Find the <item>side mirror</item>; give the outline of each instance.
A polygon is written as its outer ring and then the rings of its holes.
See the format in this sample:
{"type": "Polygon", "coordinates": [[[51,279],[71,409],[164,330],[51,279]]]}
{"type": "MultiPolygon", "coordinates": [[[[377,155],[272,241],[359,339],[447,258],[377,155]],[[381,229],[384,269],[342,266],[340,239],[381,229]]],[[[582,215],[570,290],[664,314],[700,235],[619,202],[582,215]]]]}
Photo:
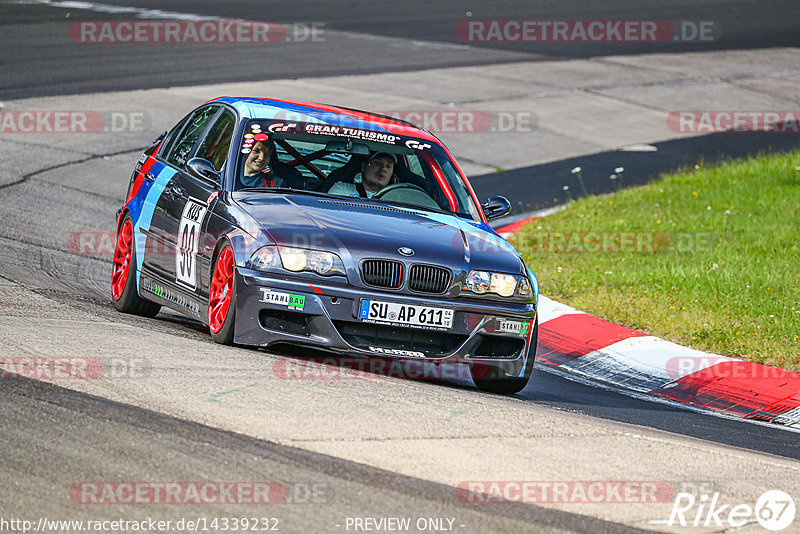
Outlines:
{"type": "MultiPolygon", "coordinates": [[[[168,133],[168,131],[164,131],[157,137],[153,140],[152,144],[155,145],[162,141],[166,136],[168,133]]],[[[2,109],[2,106],[0,106],[0,109],[2,109]]]]}
{"type": "Polygon", "coordinates": [[[488,199],[487,202],[481,205],[484,213],[487,219],[493,219],[501,217],[511,212],[512,207],[508,199],[502,196],[493,196],[488,199]]]}
{"type": "Polygon", "coordinates": [[[189,160],[186,165],[193,174],[201,178],[214,181],[218,181],[221,175],[221,173],[215,169],[210,161],[196,157],[189,160]]]}

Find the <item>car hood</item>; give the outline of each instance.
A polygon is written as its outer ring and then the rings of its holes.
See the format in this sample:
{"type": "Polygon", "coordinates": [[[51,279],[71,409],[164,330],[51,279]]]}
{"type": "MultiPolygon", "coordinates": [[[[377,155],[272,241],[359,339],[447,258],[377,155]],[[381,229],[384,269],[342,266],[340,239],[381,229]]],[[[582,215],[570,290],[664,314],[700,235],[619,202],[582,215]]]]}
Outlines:
{"type": "Polygon", "coordinates": [[[306,195],[257,192],[236,192],[233,199],[256,220],[276,244],[336,252],[347,265],[354,266],[363,258],[378,258],[397,259],[410,263],[420,262],[446,266],[457,272],[478,269],[519,274],[525,272],[516,250],[484,224],[445,214],[400,207],[385,203],[355,199],[350,200],[306,195]],[[399,253],[402,247],[413,249],[413,255],[409,256],[399,253]]]}

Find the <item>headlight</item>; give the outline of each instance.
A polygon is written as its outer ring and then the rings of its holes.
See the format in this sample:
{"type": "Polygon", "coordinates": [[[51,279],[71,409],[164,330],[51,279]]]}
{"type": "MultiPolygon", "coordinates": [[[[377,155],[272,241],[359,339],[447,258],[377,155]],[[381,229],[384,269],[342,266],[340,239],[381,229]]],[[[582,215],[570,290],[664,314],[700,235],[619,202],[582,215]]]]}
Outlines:
{"type": "Polygon", "coordinates": [[[315,272],[322,275],[328,274],[333,268],[337,257],[333,254],[326,252],[312,251],[307,254],[307,265],[315,272]]]}
{"type": "Polygon", "coordinates": [[[531,285],[525,277],[515,275],[473,270],[467,275],[466,282],[466,288],[471,291],[477,294],[484,294],[488,292],[492,292],[504,297],[512,297],[515,293],[519,296],[527,297],[532,294],[531,285]]]}
{"type": "Polygon", "coordinates": [[[311,271],[324,276],[337,275],[345,275],[344,266],[341,259],[335,254],[328,252],[288,247],[280,247],[272,245],[260,248],[251,256],[248,266],[253,269],[262,270],[273,268],[283,268],[292,272],[311,271]]]}
{"type": "Polygon", "coordinates": [[[335,275],[345,275],[344,266],[341,259],[335,254],[329,252],[287,247],[280,247],[279,250],[281,260],[285,269],[295,272],[308,271],[312,271],[320,275],[326,276],[335,275]]]}
{"type": "Polygon", "coordinates": [[[490,290],[504,297],[508,297],[513,295],[517,285],[517,279],[512,275],[493,273],[491,276],[491,283],[490,290]]]}
{"type": "Polygon", "coordinates": [[[518,293],[520,296],[527,297],[532,295],[532,290],[531,285],[527,278],[521,278],[518,289],[518,293]]]}
{"type": "Polygon", "coordinates": [[[248,263],[248,267],[257,270],[261,270],[269,268],[280,267],[281,264],[277,247],[273,246],[265,246],[253,253],[248,263]]]}
{"type": "Polygon", "coordinates": [[[307,265],[307,252],[302,249],[280,247],[280,258],[285,269],[296,272],[303,271],[307,265]]]}
{"type": "Polygon", "coordinates": [[[484,271],[472,271],[467,275],[466,283],[467,287],[472,291],[479,294],[483,294],[489,290],[491,283],[491,274],[484,271]]]}

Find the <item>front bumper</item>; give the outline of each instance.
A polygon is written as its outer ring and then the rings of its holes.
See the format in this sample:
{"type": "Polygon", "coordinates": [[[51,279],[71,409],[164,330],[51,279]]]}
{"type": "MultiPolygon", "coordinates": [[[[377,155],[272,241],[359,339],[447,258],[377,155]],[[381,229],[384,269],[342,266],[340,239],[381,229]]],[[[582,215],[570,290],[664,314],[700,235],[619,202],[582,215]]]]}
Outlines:
{"type": "Polygon", "coordinates": [[[535,304],[407,294],[354,287],[331,279],[292,278],[237,267],[236,317],[234,342],[243,345],[266,347],[281,344],[310,347],[336,353],[369,357],[388,357],[451,363],[489,362],[503,369],[507,376],[520,376],[529,357],[536,353],[530,350],[531,334],[536,313],[535,304]],[[432,330],[388,324],[375,324],[358,319],[362,299],[454,310],[452,325],[449,329],[432,330]]]}

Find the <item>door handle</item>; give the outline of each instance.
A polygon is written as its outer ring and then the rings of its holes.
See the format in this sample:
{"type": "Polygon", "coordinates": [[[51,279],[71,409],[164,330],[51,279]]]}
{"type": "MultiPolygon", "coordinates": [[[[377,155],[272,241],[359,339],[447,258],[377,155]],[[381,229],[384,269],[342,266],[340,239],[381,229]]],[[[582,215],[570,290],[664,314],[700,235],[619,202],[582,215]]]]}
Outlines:
{"type": "Polygon", "coordinates": [[[169,196],[173,199],[179,198],[180,197],[185,196],[185,190],[177,185],[172,185],[166,189],[169,196]]]}

